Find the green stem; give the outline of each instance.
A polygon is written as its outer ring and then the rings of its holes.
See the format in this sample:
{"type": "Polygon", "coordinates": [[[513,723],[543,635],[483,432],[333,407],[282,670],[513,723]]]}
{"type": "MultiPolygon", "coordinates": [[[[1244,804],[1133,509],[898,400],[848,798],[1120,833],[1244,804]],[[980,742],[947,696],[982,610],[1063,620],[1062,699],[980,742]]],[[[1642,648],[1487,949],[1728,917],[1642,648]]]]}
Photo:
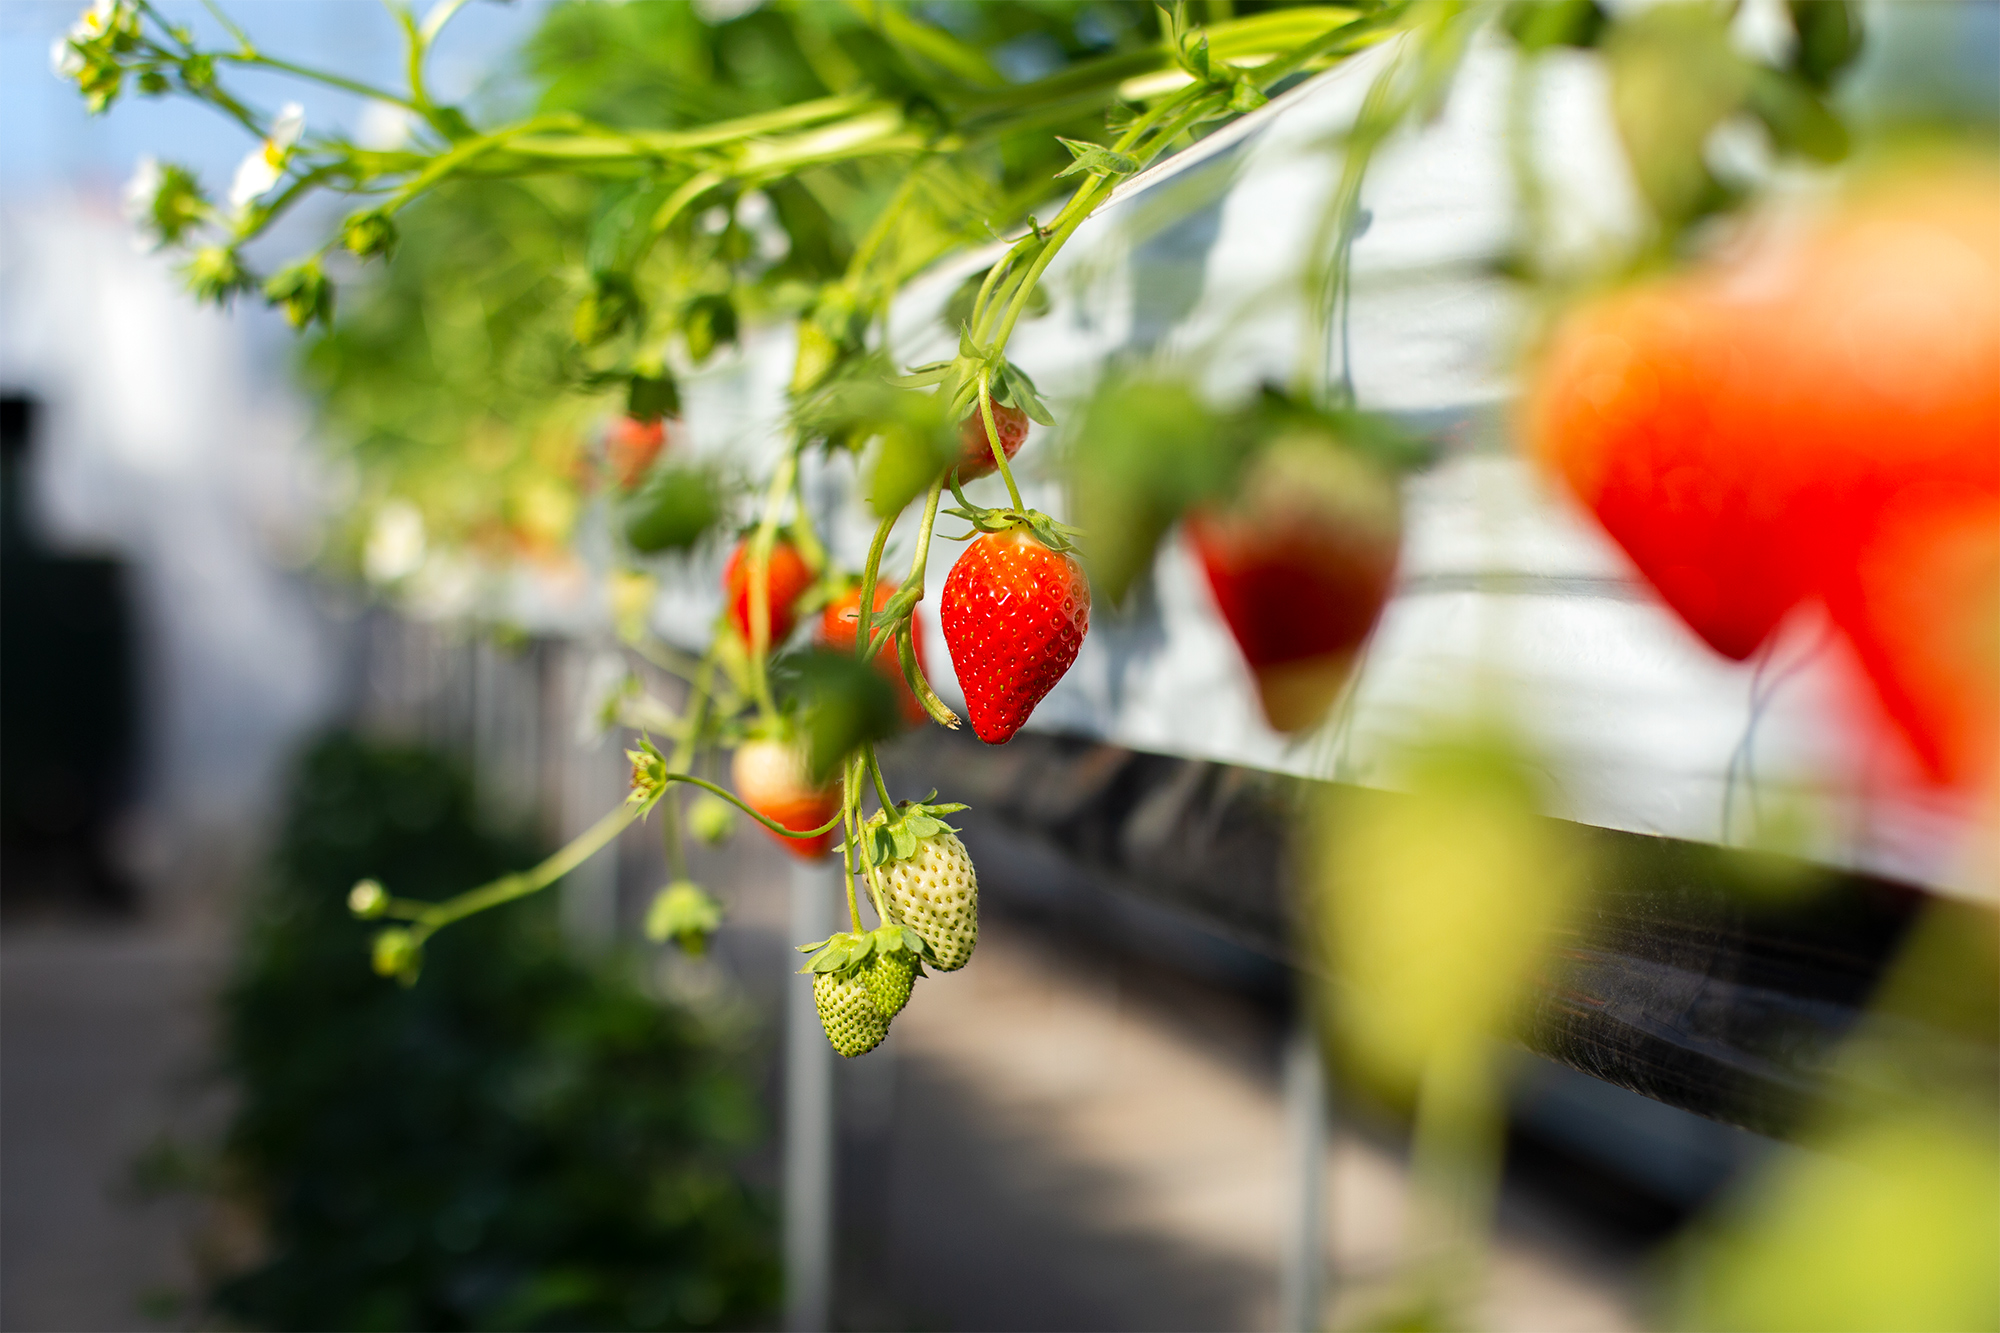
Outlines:
{"type": "Polygon", "coordinates": [[[241,53],[218,53],[217,58],[235,65],[265,68],[281,72],[401,107],[421,114],[422,109],[407,99],[370,84],[296,63],[265,55],[253,49],[241,53]]]}
{"type": "Polygon", "coordinates": [[[783,456],[768,489],[763,513],[752,539],[746,572],[749,609],[750,667],[753,689],[761,714],[767,722],[776,723],[777,711],[770,687],[765,658],[770,648],[771,614],[769,580],[770,556],[784,502],[797,466],[797,451],[792,449],[783,456]]]}
{"type": "Polygon", "coordinates": [[[888,538],[898,515],[891,515],[881,521],[872,542],[863,570],[859,604],[857,612],[856,654],[866,660],[873,656],[870,652],[873,617],[873,596],[879,577],[880,562],[888,538]]]}
{"type": "Polygon", "coordinates": [[[846,877],[845,894],[850,917],[851,928],[856,935],[862,930],[855,887],[855,865],[859,858],[858,826],[851,804],[846,793],[853,788],[853,767],[851,763],[843,779],[842,817],[846,838],[842,856],[846,877]]]}
{"type": "Polygon", "coordinates": [[[897,807],[889,792],[872,743],[868,743],[863,745],[863,756],[879,802],[886,816],[893,816],[897,807]]]}
{"type": "Polygon", "coordinates": [[[1011,472],[1010,464],[1000,440],[991,404],[990,375],[982,372],[978,384],[978,402],[993,457],[1009,493],[1015,512],[1024,512],[1025,505],[1011,472]]]}
{"type": "Polygon", "coordinates": [[[627,803],[607,814],[576,838],[532,869],[507,876],[437,904],[430,905],[415,919],[415,934],[418,944],[445,926],[476,913],[525,896],[548,886],[608,845],[642,812],[639,806],[627,803]]]}

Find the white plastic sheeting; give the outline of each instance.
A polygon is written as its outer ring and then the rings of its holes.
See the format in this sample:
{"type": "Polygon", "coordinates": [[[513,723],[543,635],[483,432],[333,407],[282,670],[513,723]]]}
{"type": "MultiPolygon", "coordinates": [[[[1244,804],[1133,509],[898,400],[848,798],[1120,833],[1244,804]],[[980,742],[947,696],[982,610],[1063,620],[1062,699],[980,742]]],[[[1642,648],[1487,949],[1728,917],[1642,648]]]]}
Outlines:
{"type": "MultiPolygon", "coordinates": [[[[1344,713],[1321,733],[1292,744],[1263,725],[1251,683],[1192,559],[1173,537],[1122,614],[1099,607],[1078,663],[1036,711],[1031,727],[1089,734],[1134,747],[1371,784],[1392,784],[1396,752],[1450,719],[1484,711],[1506,718],[1546,765],[1557,814],[1602,826],[1716,842],[1773,841],[1821,860],[1971,892],[1967,812],[1899,781],[1895,753],[1853,723],[1842,697],[1862,688],[1839,642],[1802,611],[1759,663],[1732,664],[1710,652],[1638,581],[1618,549],[1516,455],[1507,421],[1524,310],[1495,268],[1516,223],[1504,133],[1513,59],[1497,42],[1476,46],[1440,115],[1391,139],[1371,166],[1362,199],[1370,223],[1355,244],[1345,360],[1361,407],[1393,413],[1442,441],[1442,461],[1407,484],[1407,529],[1400,580],[1344,713]]],[[[1079,402],[1109,362],[1152,359],[1222,400],[1295,377],[1302,329],[1297,270],[1340,167],[1338,139],[1390,51],[1381,49],[1292,91],[1261,112],[1132,182],[1081,230],[1049,270],[1051,313],[1020,326],[1009,351],[1057,404],[1079,402]]],[[[1531,110],[1562,244],[1587,245],[1635,226],[1633,194],[1609,120],[1602,69],[1587,55],[1553,57],[1531,110]]],[[[688,417],[698,449],[779,443],[790,338],[772,333],[691,384],[688,417]]],[[[892,349],[906,365],[950,355],[955,337],[936,318],[949,293],[998,254],[994,249],[950,263],[907,289],[892,321],[892,349]]],[[[808,474],[836,551],[858,566],[872,525],[850,496],[854,469],[839,460],[808,474]]],[[[663,594],[655,620],[670,637],[696,639],[717,607],[715,558],[699,562],[663,594]]],[[[1037,428],[1018,464],[1027,502],[1063,515],[1053,458],[1061,433],[1037,428]]],[[[933,547],[926,601],[929,670],[944,697],[955,701],[954,679],[934,614],[954,545],[933,547]]],[[[1004,503],[996,478],[970,493],[984,503],[1004,503]]]]}

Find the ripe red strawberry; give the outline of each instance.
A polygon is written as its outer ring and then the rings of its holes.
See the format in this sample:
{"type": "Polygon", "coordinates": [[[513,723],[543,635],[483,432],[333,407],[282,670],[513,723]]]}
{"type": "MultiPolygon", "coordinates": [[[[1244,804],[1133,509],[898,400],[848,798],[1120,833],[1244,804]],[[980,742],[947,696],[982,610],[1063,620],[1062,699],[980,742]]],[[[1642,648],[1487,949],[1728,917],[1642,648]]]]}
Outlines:
{"type": "MultiPolygon", "coordinates": [[[[773,543],[768,562],[768,646],[774,648],[788,637],[795,623],[794,604],[814,579],[799,552],[788,542],[780,540],[773,543]]],[[[746,645],[752,642],[749,573],[749,541],[747,537],[737,545],[724,568],[723,585],[730,598],[730,621],[746,645]]]]}
{"type": "Polygon", "coordinates": [[[1265,713],[1273,728],[1290,733],[1307,730],[1322,719],[1349,674],[1356,653],[1380,616],[1396,567],[1400,533],[1398,495],[1392,482],[1379,468],[1348,451],[1315,442],[1275,444],[1257,461],[1232,505],[1191,513],[1186,528],[1225,619],[1255,676],[1265,713]]]}
{"type": "Polygon", "coordinates": [[[958,557],[945,582],[940,607],[941,624],[976,735],[987,744],[1004,744],[1025,722],[1035,707],[1074,662],[1088,627],[1090,597],[1087,579],[1074,557],[1051,548],[1022,526],[981,535],[958,557]]]}
{"type": "Polygon", "coordinates": [[[663,448],[666,440],[665,421],[660,417],[642,419],[621,413],[611,421],[606,430],[605,461],[620,489],[630,489],[638,484],[663,448]]]}
{"type": "MultiPolygon", "coordinates": [[[[854,653],[858,629],[861,588],[858,582],[829,602],[822,615],[820,631],[822,642],[834,651],[854,653]]],[[[926,721],[927,713],[911,691],[903,675],[894,645],[890,642],[878,651],[873,662],[891,681],[897,692],[903,713],[912,726],[926,721]]],[[[896,583],[884,580],[877,582],[873,599],[875,612],[879,613],[898,588],[896,583]]],[[[913,616],[911,622],[913,648],[920,664],[923,658],[924,632],[921,620],[913,616]]]]}
{"type": "MultiPolygon", "coordinates": [[[[815,786],[808,780],[805,749],[797,743],[770,739],[752,739],[739,746],[732,760],[732,779],[738,797],[752,809],[787,828],[802,831],[816,829],[828,822],[840,808],[838,785],[815,786]]],[[[833,830],[808,839],[789,838],[764,830],[789,852],[806,860],[824,855],[833,843],[833,830]]]]}
{"type": "MultiPolygon", "coordinates": [[[[957,470],[962,481],[990,475],[997,470],[982,414],[975,401],[973,409],[961,422],[960,433],[962,448],[957,470]]],[[[1003,451],[1010,462],[1022,447],[1030,427],[1030,419],[1023,409],[994,402],[993,407],[994,422],[1003,451]]]]}

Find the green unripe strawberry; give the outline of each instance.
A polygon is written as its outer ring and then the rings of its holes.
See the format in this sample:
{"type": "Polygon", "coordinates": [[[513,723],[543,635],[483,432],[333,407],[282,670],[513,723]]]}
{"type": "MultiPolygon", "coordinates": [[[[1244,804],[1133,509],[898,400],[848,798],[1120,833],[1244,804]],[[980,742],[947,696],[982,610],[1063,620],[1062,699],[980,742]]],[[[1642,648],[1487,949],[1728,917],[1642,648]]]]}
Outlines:
{"type": "Polygon", "coordinates": [[[880,870],[889,901],[886,905],[896,921],[909,927],[929,946],[940,969],[948,971],[963,967],[973,952],[978,939],[977,884],[972,860],[960,839],[947,828],[918,840],[914,855],[887,862],[880,870]]]}
{"type": "Polygon", "coordinates": [[[850,972],[817,972],[813,978],[813,994],[823,1028],[834,1049],[844,1057],[851,1058],[870,1051],[883,1040],[889,1030],[890,1020],[882,1011],[860,975],[850,972]]]}
{"type": "Polygon", "coordinates": [[[900,949],[892,952],[879,952],[871,958],[861,973],[861,980],[885,1019],[893,1019],[906,1005],[918,973],[919,961],[915,954],[900,949]]]}

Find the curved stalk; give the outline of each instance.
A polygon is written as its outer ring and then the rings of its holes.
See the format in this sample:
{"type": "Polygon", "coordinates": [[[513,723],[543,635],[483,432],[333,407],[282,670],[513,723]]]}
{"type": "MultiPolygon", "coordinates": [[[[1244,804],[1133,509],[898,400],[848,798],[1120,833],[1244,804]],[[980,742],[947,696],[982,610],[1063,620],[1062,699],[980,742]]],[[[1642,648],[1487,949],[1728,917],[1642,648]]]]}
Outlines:
{"type": "Polygon", "coordinates": [[[1000,439],[991,404],[990,375],[982,373],[978,382],[978,403],[992,455],[1009,493],[1013,508],[1017,513],[1026,510],[1023,500],[1011,471],[1011,467],[1000,439]]]}

